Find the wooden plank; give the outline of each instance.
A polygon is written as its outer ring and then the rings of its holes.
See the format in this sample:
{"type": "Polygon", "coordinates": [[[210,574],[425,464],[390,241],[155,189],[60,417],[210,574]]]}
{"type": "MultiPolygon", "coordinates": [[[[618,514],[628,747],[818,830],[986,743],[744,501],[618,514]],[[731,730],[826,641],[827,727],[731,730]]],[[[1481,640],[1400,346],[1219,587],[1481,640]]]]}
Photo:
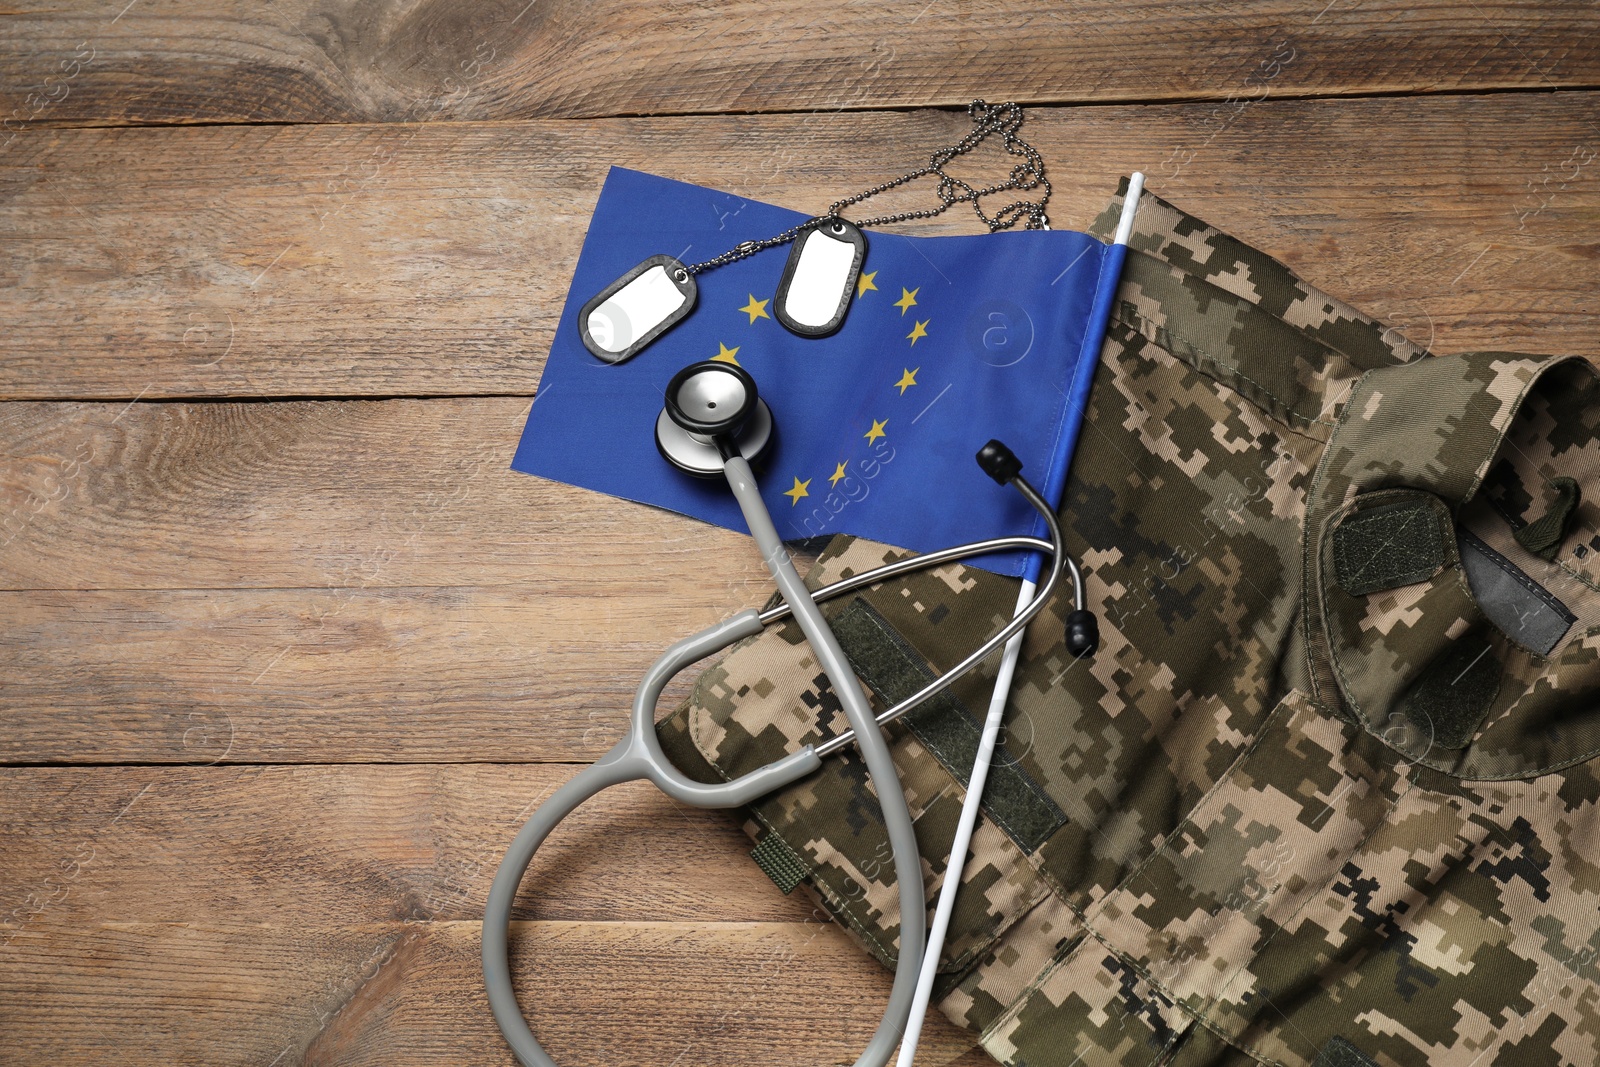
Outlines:
{"type": "MultiPolygon", "coordinates": [[[[14,404],[0,413],[1,580],[14,591],[0,593],[0,758],[11,762],[412,761],[593,760],[620,738],[637,679],[667,644],[770,596],[770,581],[747,537],[682,517],[517,474],[505,466],[527,402],[471,398],[433,401],[155,404],[14,404]]],[[[661,707],[672,708],[693,682],[692,670],[668,688],[661,707]]]]}
{"type": "MultiPolygon", "coordinates": [[[[0,950],[0,1017],[6,1024],[6,1056],[20,1063],[114,1062],[127,1065],[436,1064],[511,1064],[482,992],[477,921],[336,925],[303,915],[253,912],[247,903],[236,922],[121,922],[34,927],[0,950]]],[[[519,923],[513,933],[512,971],[536,1030],[555,1060],[565,1065],[709,1063],[734,1067],[849,1062],[871,1036],[887,995],[890,978],[835,925],[818,923],[540,923],[519,923]]],[[[931,1014],[918,1058],[931,1067],[993,1067],[972,1035],[931,1014]]]]}
{"type": "MultiPolygon", "coordinates": [[[[57,591],[0,595],[0,762],[144,763],[275,762],[592,761],[621,739],[635,686],[649,665],[670,643],[767,594],[755,587],[737,599],[717,581],[700,581],[711,553],[639,582],[637,594],[540,595],[535,582],[509,588],[57,591]]],[[[697,672],[690,669],[671,685],[661,703],[663,715],[685,697],[697,672]]]]}
{"type": "Polygon", "coordinates": [[[954,5],[902,0],[863,5],[841,0],[654,5],[568,0],[498,0],[465,8],[445,0],[305,0],[144,3],[113,0],[63,7],[34,2],[7,15],[6,51],[0,54],[0,115],[10,124],[377,121],[781,110],[807,111],[965,104],[976,88],[992,98],[1064,103],[1211,98],[1262,92],[1289,95],[1559,88],[1600,84],[1600,38],[1593,6],[1573,0],[1552,4],[1420,2],[1401,6],[1271,0],[1228,6],[1090,0],[1067,6],[1036,0],[984,0],[954,5]]]}
{"type": "MultiPolygon", "coordinates": [[[[532,810],[575,772],[574,766],[356,766],[11,768],[0,772],[6,802],[0,815],[0,946],[44,927],[90,926],[99,921],[290,925],[302,913],[327,925],[481,919],[490,885],[505,849],[532,810]]],[[[632,783],[604,792],[579,809],[544,846],[526,877],[516,918],[568,922],[815,922],[804,894],[782,895],[748,856],[750,842],[729,814],[682,808],[647,783],[632,783]]]]}
{"type": "MultiPolygon", "coordinates": [[[[697,582],[706,588],[680,614],[678,626],[707,625],[751,600],[764,572],[746,537],[677,515],[512,472],[508,465],[528,410],[527,399],[467,399],[272,403],[16,404],[0,408],[1,589],[296,587],[326,592],[316,614],[334,616],[360,590],[515,585],[518,596],[566,599],[591,626],[604,611],[583,611],[580,598],[653,595],[649,582],[668,582],[675,593],[697,582]]],[[[601,636],[618,638],[636,623],[631,614],[601,636]]]]}
{"type": "MultiPolygon", "coordinates": [[[[838,195],[903,171],[964,130],[964,115],[925,112],[615,120],[610,122],[53,131],[24,134],[0,159],[0,228],[18,252],[0,260],[0,317],[9,325],[0,397],[144,399],[181,396],[528,394],[534,389],[606,165],[624,164],[814,211],[838,195]]],[[[1486,347],[1592,351],[1592,295],[1600,278],[1591,222],[1600,205],[1600,96],[1582,93],[1035,110],[1026,129],[1050,163],[1056,224],[1082,226],[1102,208],[1121,173],[1144,168],[1156,192],[1295,265],[1310,279],[1389,317],[1443,351],[1486,347]]],[[[914,232],[973,232],[972,218],[955,212],[914,232]]],[[[926,205],[927,185],[884,200],[885,205],[926,205]]]]}

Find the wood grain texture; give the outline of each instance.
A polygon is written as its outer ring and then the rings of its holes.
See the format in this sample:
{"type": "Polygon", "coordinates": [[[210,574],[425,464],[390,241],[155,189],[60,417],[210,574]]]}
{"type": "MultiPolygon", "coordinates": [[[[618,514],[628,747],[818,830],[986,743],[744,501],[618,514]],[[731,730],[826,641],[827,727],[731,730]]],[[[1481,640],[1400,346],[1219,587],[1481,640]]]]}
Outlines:
{"type": "MultiPolygon", "coordinates": [[[[702,580],[703,561],[653,569],[638,594],[573,597],[542,595],[531,585],[426,589],[137,590],[0,593],[0,762],[142,763],[275,762],[592,761],[623,736],[634,688],[649,665],[669,643],[744,606],[719,585],[702,580]]],[[[686,696],[696,672],[690,669],[670,686],[661,703],[663,715],[686,696]]],[[[753,586],[745,600],[759,602],[767,594],[753,586]]]]}
{"type": "Polygon", "coordinates": [[[447,0],[279,0],[275,3],[99,0],[64,7],[31,0],[6,15],[9,45],[0,55],[0,114],[8,124],[399,121],[742,111],[807,111],[964,104],[973,96],[1057,103],[1214,98],[1269,91],[1287,95],[1557,88],[1600,85],[1600,19],[1585,2],[1364,4],[1338,0],[1258,0],[1245,4],[1015,0],[952,4],[897,0],[863,5],[846,0],[649,4],[612,0],[488,0],[467,6],[447,0]]]}
{"type": "MultiPolygon", "coordinates": [[[[527,401],[465,398],[422,401],[256,403],[14,404],[0,411],[0,533],[0,703],[0,760],[92,762],[593,760],[620,738],[637,679],[667,644],[770,596],[770,580],[747,537],[679,516],[510,472],[506,465],[527,401]]],[[[687,695],[692,670],[667,688],[663,710],[687,695]]]]}
{"type": "MultiPolygon", "coordinates": [[[[966,128],[964,115],[924,112],[616,120],[612,122],[44,131],[25,134],[0,159],[0,227],[19,252],[0,261],[0,316],[9,326],[0,397],[340,396],[533,393],[605,169],[614,162],[730,190],[734,193],[815,211],[837,195],[903,171],[966,128]]],[[[1600,207],[1600,103],[1582,93],[1033,110],[1026,129],[1049,163],[1056,225],[1083,227],[1104,205],[1120,174],[1143,168],[1154,191],[1297,267],[1310,280],[1367,307],[1441,352],[1479,347],[1592,353],[1593,294],[1600,285],[1600,248],[1591,223],[1600,207]]],[[[972,217],[954,212],[913,232],[973,232],[972,217]]],[[[927,186],[885,198],[885,206],[927,204],[927,186]]]]}
{"type": "MultiPolygon", "coordinates": [[[[1386,4],[1260,0],[1237,5],[799,0],[637,5],[619,0],[132,0],[23,0],[0,21],[0,764],[0,953],[0,1063],[508,1065],[481,990],[478,917],[500,854],[530,807],[619,737],[633,681],[669,641],[768,596],[765,574],[744,536],[508,471],[606,167],[619,163],[806,210],[910,168],[966,129],[957,108],[973,96],[1081,106],[1031,109],[1026,132],[1049,161],[1057,226],[1084,226],[1128,170],[1145,169],[1156,192],[1271,253],[1439,352],[1488,347],[1592,354],[1600,277],[1600,97],[1600,67],[1600,15],[1589,1],[1386,4]]],[[[782,897],[748,859],[749,842],[727,816],[686,810],[637,784],[592,800],[552,839],[523,884],[513,964],[536,1028],[562,1064],[818,1064],[852,1059],[876,1024],[890,978],[799,895],[782,897]]],[[[924,1067],[987,1066],[973,1036],[932,1017],[918,1059],[924,1067]]],[[[908,232],[975,232],[969,216],[950,216],[908,232]]],[[[926,186],[886,205],[925,206],[926,186]]]]}
{"type": "MultiPolygon", "coordinates": [[[[574,766],[356,766],[15,768],[0,770],[0,787],[7,798],[0,817],[0,946],[37,926],[118,922],[293,925],[303,915],[342,925],[481,919],[489,886],[506,847],[533,809],[576,771],[574,766]]],[[[580,808],[544,846],[528,874],[515,918],[567,922],[821,922],[803,893],[784,897],[747,856],[752,844],[727,815],[680,807],[647,783],[630,783],[604,792],[580,808]]]]}
{"type": "MultiPolygon", "coordinates": [[[[0,1002],[6,1022],[6,1060],[17,1063],[115,1063],[129,1065],[419,1065],[514,1064],[492,1022],[482,989],[478,922],[335,924],[299,918],[284,924],[245,917],[233,923],[100,921],[91,925],[35,925],[0,950],[0,1002]]],[[[518,923],[513,931],[512,972],[536,1031],[558,1062],[575,1067],[670,1063],[776,1065],[850,1062],[871,1036],[889,989],[889,977],[836,926],[818,923],[538,923],[518,923]]],[[[971,1033],[959,1030],[934,1013],[925,1029],[918,1061],[931,1067],[993,1067],[971,1033]]]]}
{"type": "MultiPolygon", "coordinates": [[[[650,582],[696,579],[708,590],[693,603],[743,606],[763,570],[746,537],[670,513],[512,472],[508,465],[530,404],[523,398],[265,403],[15,404],[0,408],[0,488],[12,509],[0,516],[6,542],[0,560],[0,589],[201,589],[293,587],[327,591],[332,613],[354,592],[389,588],[517,585],[520,594],[572,600],[601,597],[599,610],[581,613],[602,627],[610,595],[653,597],[650,582]],[[706,552],[722,561],[714,574],[705,574],[706,552]]],[[[705,616],[690,607],[677,629],[705,616]]],[[[635,623],[629,619],[608,630],[613,637],[635,623]]]]}

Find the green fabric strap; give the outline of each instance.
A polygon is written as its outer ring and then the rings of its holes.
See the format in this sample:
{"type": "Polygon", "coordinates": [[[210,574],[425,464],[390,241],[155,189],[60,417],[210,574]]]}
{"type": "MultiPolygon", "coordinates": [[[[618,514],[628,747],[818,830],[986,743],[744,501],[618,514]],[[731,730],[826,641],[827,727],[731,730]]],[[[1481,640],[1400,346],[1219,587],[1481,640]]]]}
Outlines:
{"type": "Polygon", "coordinates": [[[1554,561],[1570,520],[1576,512],[1580,499],[1580,487],[1573,478],[1562,476],[1551,481],[1557,492],[1556,498],[1541,518],[1523,527],[1514,534],[1515,539],[1524,549],[1548,562],[1554,561]]]}
{"type": "Polygon", "coordinates": [[[1356,597],[1422,581],[1432,576],[1445,562],[1445,546],[1438,514],[1427,500],[1408,500],[1359,511],[1343,520],[1333,533],[1334,564],[1339,587],[1356,597]]]}
{"type": "Polygon", "coordinates": [[[786,896],[807,877],[809,871],[778,833],[769,832],[750,854],[760,868],[786,896]]]}
{"type": "Polygon", "coordinates": [[[1341,1037],[1333,1037],[1323,1046],[1312,1067],[1377,1067],[1377,1062],[1341,1037]]]}
{"type": "MultiPolygon", "coordinates": [[[[885,702],[893,703],[917,691],[935,676],[925,660],[867,602],[857,599],[831,623],[858,676],[885,702]]],[[[1031,853],[1067,822],[1066,816],[1003,745],[997,745],[981,803],[982,811],[1026,853],[1031,853]]],[[[912,711],[903,720],[917,739],[963,787],[968,783],[981,736],[981,723],[947,689],[912,711]]]]}

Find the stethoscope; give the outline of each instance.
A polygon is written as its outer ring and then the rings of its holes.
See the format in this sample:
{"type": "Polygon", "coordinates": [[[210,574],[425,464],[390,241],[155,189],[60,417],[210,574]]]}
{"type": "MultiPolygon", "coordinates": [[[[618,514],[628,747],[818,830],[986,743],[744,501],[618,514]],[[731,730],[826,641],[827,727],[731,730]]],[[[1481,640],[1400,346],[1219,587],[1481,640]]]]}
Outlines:
{"type": "Polygon", "coordinates": [[[900,949],[889,1001],[877,1030],[855,1067],[883,1067],[906,1028],[924,951],[926,918],[921,861],[906,800],[881,728],[948,687],[1018,633],[1050,600],[1064,565],[1071,573],[1075,608],[1066,618],[1068,652],[1078,657],[1092,652],[1097,641],[1095,619],[1086,609],[1081,569],[1063,552],[1061,531],[1052,508],[1021,475],[1022,464],[1001,442],[991,440],[976,456],[980,467],[1000,484],[1014,486],[1044,520],[1049,540],[1028,536],[998,537],[898,560],[812,591],[805,588],[785,549],[757,487],[752,468],[770,449],[774,439],[773,415],[749,373],[735,364],[707,360],[684,368],[670,380],[655,428],[656,446],[667,461],[685,473],[705,477],[725,476],[783,601],[766,611],[745,610],[668,648],[646,672],[633,699],[628,733],[604,757],[572,778],[541,805],[514,839],[490,888],[483,927],[483,965],[490,1006],[502,1032],[523,1067],[556,1067],[525,1022],[514,992],[506,955],[510,920],[517,889],[537,849],[555,827],[585,801],[612,785],[646,778],[676,801],[704,808],[731,808],[747,804],[818,770],[823,759],[853,742],[858,746],[882,808],[900,900],[900,949]],[[666,759],[655,731],[655,707],[665,686],[684,668],[790,616],[798,623],[841,704],[849,730],[722,784],[705,784],[688,779],[666,759]],[[833,598],[906,573],[978,555],[1020,549],[1049,553],[1044,581],[1030,605],[953,668],[876,716],[818,605],[833,598]]]}

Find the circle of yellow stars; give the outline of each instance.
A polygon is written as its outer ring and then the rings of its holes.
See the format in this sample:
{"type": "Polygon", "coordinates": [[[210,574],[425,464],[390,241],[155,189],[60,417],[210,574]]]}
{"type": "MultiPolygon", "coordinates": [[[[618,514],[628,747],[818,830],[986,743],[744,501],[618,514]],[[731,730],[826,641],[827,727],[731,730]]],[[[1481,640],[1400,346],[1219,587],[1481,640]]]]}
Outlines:
{"type": "MultiPolygon", "coordinates": [[[[737,310],[748,317],[747,325],[754,326],[758,320],[771,318],[768,308],[771,298],[759,299],[752,293],[747,293],[746,303],[737,310]]],[[[792,486],[782,494],[790,499],[792,507],[811,495],[810,487],[815,479],[792,475],[792,486]]],[[[902,375],[890,385],[902,398],[907,391],[919,385],[917,377],[922,367],[902,367],[902,375]]],[[[891,418],[874,419],[861,437],[870,445],[887,437],[891,418]]],[[[918,304],[919,288],[900,287],[900,298],[890,305],[899,309],[903,317],[918,304]]],[[[880,291],[876,281],[880,271],[859,273],[856,285],[856,298],[861,299],[869,292],[880,291]]],[[[910,347],[929,336],[928,329],[931,319],[917,319],[913,317],[911,330],[906,336],[910,347]]],[[[741,346],[731,346],[719,341],[719,353],[709,358],[738,365],[737,355],[741,346]]],[[[831,474],[826,479],[831,489],[849,475],[849,460],[845,459],[837,462],[831,474]]]]}
{"type": "MultiPolygon", "coordinates": [[[[747,302],[737,310],[748,316],[748,326],[754,326],[758,320],[771,318],[768,308],[772,298],[759,299],[752,293],[747,293],[747,302]]],[[[810,496],[810,487],[814,479],[792,476],[793,485],[782,494],[790,498],[792,506],[798,505],[800,500],[810,496]]],[[[922,367],[903,367],[901,377],[890,385],[903,397],[908,390],[919,385],[916,377],[922,367]]],[[[862,436],[869,445],[888,437],[889,418],[869,420],[870,425],[862,436]]],[[[900,288],[900,298],[890,305],[899,309],[903,317],[918,304],[919,288],[900,288]]],[[[864,297],[866,293],[879,290],[876,280],[880,271],[860,273],[856,285],[856,299],[864,297]]],[[[913,319],[912,329],[906,336],[911,348],[919,341],[929,336],[927,328],[932,319],[913,319]]],[[[737,357],[740,347],[718,341],[719,352],[709,359],[739,365],[737,357]]],[[[848,475],[848,460],[840,460],[826,479],[831,489],[848,475]]]]}

